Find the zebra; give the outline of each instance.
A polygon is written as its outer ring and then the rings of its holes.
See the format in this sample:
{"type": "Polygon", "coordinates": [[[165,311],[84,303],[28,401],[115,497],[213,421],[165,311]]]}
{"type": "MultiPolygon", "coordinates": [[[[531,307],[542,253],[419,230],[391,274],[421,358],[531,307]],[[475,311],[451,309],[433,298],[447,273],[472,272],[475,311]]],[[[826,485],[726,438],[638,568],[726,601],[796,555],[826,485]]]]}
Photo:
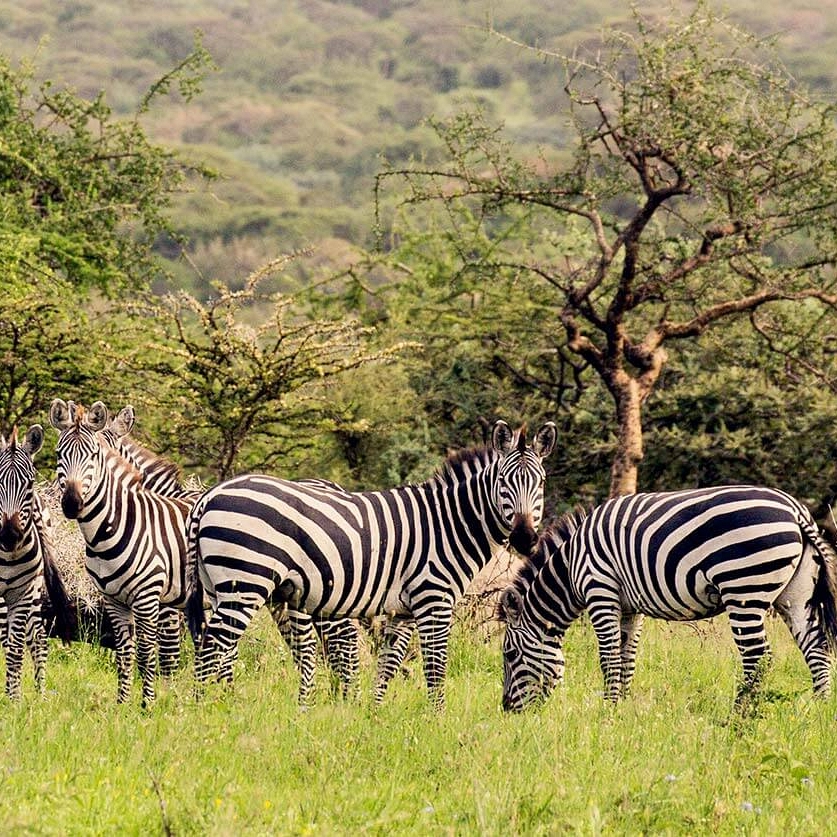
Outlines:
{"type": "Polygon", "coordinates": [[[58,633],[65,642],[71,641],[74,630],[69,598],[54,560],[50,535],[51,520],[35,488],[36,473],[33,458],[43,446],[44,429],[36,423],[25,434],[22,444],[18,442],[16,427],[8,441],[0,435],[0,595],[3,601],[3,643],[6,653],[6,694],[15,701],[21,697],[21,672],[25,645],[29,648],[33,660],[36,689],[42,693],[45,687],[45,669],[47,654],[47,640],[42,614],[42,598],[45,586],[51,601],[58,633]]]}
{"type": "MultiPolygon", "coordinates": [[[[349,619],[327,620],[312,620],[308,615],[290,611],[283,605],[271,605],[269,609],[280,634],[290,649],[297,666],[314,663],[314,659],[299,650],[319,639],[327,663],[341,684],[343,698],[347,697],[355,684],[359,669],[358,630],[354,621],[349,619]]],[[[135,422],[135,412],[132,405],[127,405],[110,417],[104,427],[98,434],[103,443],[114,448],[140,472],[144,490],[170,497],[178,497],[194,505],[205,489],[201,488],[194,489],[184,485],[179,468],[173,463],[159,456],[129,437],[135,422]]],[[[163,675],[176,670],[179,662],[181,615],[177,609],[161,606],[158,642],[160,669],[163,675]]],[[[343,491],[339,486],[328,481],[311,479],[303,482],[327,489],[343,491]]],[[[313,670],[303,677],[303,682],[313,682],[313,670]]],[[[231,677],[232,660],[228,660],[227,678],[231,677]]]]}
{"type": "Polygon", "coordinates": [[[498,421],[492,429],[492,444],[451,453],[441,469],[427,482],[385,490],[353,493],[262,475],[237,476],[208,490],[195,507],[188,523],[189,563],[201,583],[193,584],[193,601],[202,601],[204,589],[213,607],[195,667],[198,685],[216,673],[224,658],[232,652],[256,611],[267,601],[279,601],[317,617],[361,617],[385,613],[393,617],[396,627],[404,619],[416,620],[429,698],[436,707],[444,706],[444,680],[453,608],[470,581],[498,549],[508,544],[527,553],[537,538],[535,530],[542,518],[545,474],[542,460],[552,451],[556,440],[556,426],[550,421],[535,434],[531,447],[526,444],[525,427],[514,433],[504,421],[498,421]]]}
{"type": "Polygon", "coordinates": [[[50,407],[50,424],[60,432],[57,445],[57,478],[62,491],[61,504],[66,518],[76,520],[86,543],[86,569],[103,598],[103,604],[115,634],[118,689],[117,700],[124,703],[130,696],[135,655],[142,680],[142,706],[146,706],[155,700],[158,627],[161,607],[184,608],[189,592],[186,565],[185,524],[193,503],[181,497],[169,497],[145,489],[139,470],[98,435],[108,423],[108,408],[99,400],[87,411],[80,405],[55,398],[50,407]]]}
{"type": "MultiPolygon", "coordinates": [[[[180,468],[173,462],[153,452],[130,437],[136,419],[134,407],[128,404],[114,415],[110,415],[103,429],[98,432],[99,439],[105,444],[113,448],[140,472],[143,490],[167,497],[177,498],[193,505],[205,490],[201,487],[191,487],[184,485],[180,468]]],[[[182,626],[182,611],[161,603],[158,628],[158,655],[161,675],[168,676],[174,673],[179,667],[182,626]]]]}
{"type": "Polygon", "coordinates": [[[744,669],[734,704],[740,708],[755,691],[769,656],[764,620],[770,607],[781,615],[806,660],[816,694],[827,694],[830,687],[829,653],[837,640],[837,554],[820,533],[807,508],[785,492],[765,487],[740,485],[621,496],[607,501],[589,512],[577,508],[546,529],[518,575],[501,596],[500,609],[506,628],[503,644],[503,708],[518,712],[535,700],[544,699],[564,676],[563,638],[569,625],[586,609],[597,638],[606,698],[614,702],[629,692],[644,615],[672,621],[708,618],[726,611],[744,669]]]}

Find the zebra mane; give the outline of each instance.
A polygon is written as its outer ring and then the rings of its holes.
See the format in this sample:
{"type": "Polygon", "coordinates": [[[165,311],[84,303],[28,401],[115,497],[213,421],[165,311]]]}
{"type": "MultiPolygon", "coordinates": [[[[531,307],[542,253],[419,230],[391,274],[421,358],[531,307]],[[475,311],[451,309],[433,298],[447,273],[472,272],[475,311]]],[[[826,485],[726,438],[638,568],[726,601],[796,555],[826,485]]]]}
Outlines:
{"type": "Polygon", "coordinates": [[[433,478],[438,483],[444,486],[452,486],[462,482],[470,477],[475,473],[484,470],[497,459],[497,453],[493,448],[483,445],[449,452],[446,459],[437,471],[433,478]]]}
{"type": "Polygon", "coordinates": [[[130,438],[125,442],[126,446],[135,457],[142,462],[141,470],[148,474],[152,472],[157,476],[175,481],[179,484],[183,482],[182,470],[178,464],[160,455],[155,453],[130,438]]]}
{"type": "MultiPolygon", "coordinates": [[[[119,442],[113,443],[107,442],[110,449],[130,466],[140,484],[144,486],[149,475],[153,474],[155,481],[170,479],[178,483],[182,483],[182,472],[179,465],[151,451],[132,439],[125,437],[119,442]]],[[[107,439],[103,435],[101,439],[107,439]]]]}
{"type": "Polygon", "coordinates": [[[572,536],[577,530],[590,512],[589,508],[577,504],[573,509],[566,511],[556,520],[550,523],[542,532],[537,542],[529,555],[523,557],[523,562],[518,571],[511,581],[511,585],[523,592],[530,586],[536,576],[549,560],[572,536]]]}

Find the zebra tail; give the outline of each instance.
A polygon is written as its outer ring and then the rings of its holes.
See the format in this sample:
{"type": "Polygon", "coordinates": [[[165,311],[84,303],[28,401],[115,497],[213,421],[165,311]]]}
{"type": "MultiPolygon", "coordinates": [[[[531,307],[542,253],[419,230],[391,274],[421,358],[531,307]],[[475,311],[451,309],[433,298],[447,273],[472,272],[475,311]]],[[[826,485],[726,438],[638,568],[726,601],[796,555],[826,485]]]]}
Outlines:
{"type": "Polygon", "coordinates": [[[820,571],[816,580],[813,595],[813,604],[820,612],[823,628],[832,654],[837,654],[837,551],[828,538],[820,533],[814,524],[813,531],[808,533],[811,541],[821,560],[820,571]]]}
{"type": "Polygon", "coordinates": [[[189,516],[187,523],[187,538],[186,565],[185,569],[187,596],[185,611],[187,626],[196,648],[199,646],[206,625],[204,609],[204,591],[198,568],[199,555],[198,542],[198,529],[205,502],[205,493],[195,504],[189,516]]]}
{"type": "Polygon", "coordinates": [[[50,550],[45,550],[44,555],[44,578],[47,594],[51,603],[54,617],[55,632],[60,639],[67,645],[78,636],[78,621],[77,612],[68,594],[62,577],[50,550]]]}
{"type": "Polygon", "coordinates": [[[196,647],[199,646],[205,627],[205,614],[203,606],[204,595],[203,586],[199,579],[197,578],[186,602],[186,619],[188,628],[193,641],[196,647]]]}

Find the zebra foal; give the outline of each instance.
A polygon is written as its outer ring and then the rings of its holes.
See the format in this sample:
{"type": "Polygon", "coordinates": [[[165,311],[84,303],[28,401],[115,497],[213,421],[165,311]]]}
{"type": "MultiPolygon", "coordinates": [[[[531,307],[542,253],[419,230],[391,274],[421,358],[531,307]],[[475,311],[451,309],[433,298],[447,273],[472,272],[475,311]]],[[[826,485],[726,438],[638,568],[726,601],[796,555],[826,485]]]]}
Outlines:
{"type": "Polygon", "coordinates": [[[769,652],[764,622],[767,609],[774,608],[788,626],[809,667],[815,693],[827,694],[830,687],[830,655],[837,642],[837,554],[821,535],[808,510],[794,498],[778,490],[753,486],[726,486],[662,493],[635,494],[611,499],[589,512],[571,511],[545,531],[522,569],[501,597],[500,610],[506,626],[503,648],[503,708],[519,712],[534,700],[546,697],[564,675],[563,638],[568,626],[586,609],[597,638],[606,697],[615,702],[628,691],[633,673],[643,615],[669,620],[705,619],[726,611],[744,669],[735,704],[740,704],[757,686],[761,671],[759,663],[769,652]]]}
{"type": "Polygon", "coordinates": [[[73,619],[67,594],[53,558],[50,534],[51,520],[35,489],[36,474],[33,457],[42,447],[44,435],[41,425],[33,425],[26,433],[22,443],[18,442],[16,428],[9,441],[0,436],[0,597],[3,603],[3,643],[6,653],[6,694],[13,699],[19,699],[21,692],[21,672],[25,645],[29,647],[34,663],[35,681],[38,691],[44,691],[47,641],[42,615],[42,596],[45,584],[53,606],[58,634],[68,643],[73,633],[73,619]]]}
{"type": "Polygon", "coordinates": [[[443,704],[448,639],[454,605],[478,571],[507,542],[527,553],[536,539],[535,530],[542,516],[545,473],[541,460],[555,447],[556,431],[551,421],[542,427],[527,446],[524,430],[514,433],[502,420],[493,427],[492,445],[452,454],[435,477],[423,483],[381,491],[351,493],[320,485],[253,474],[234,478],[212,488],[197,502],[189,523],[190,566],[196,569],[200,582],[194,586],[193,601],[202,600],[202,586],[213,607],[195,670],[198,683],[217,673],[221,664],[233,651],[256,611],[267,602],[283,602],[314,617],[363,617],[386,613],[397,623],[414,618],[418,632],[429,696],[438,707],[443,704]]]}

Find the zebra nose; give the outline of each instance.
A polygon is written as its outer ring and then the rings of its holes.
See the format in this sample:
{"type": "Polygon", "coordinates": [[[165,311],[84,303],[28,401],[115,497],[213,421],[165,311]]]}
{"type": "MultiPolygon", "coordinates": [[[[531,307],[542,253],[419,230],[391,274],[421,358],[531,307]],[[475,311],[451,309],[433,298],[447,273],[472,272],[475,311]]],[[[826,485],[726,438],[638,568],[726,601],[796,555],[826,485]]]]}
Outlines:
{"type": "Polygon", "coordinates": [[[23,534],[20,524],[19,518],[17,513],[10,516],[3,514],[2,526],[0,526],[0,546],[4,551],[11,552],[19,545],[23,534]]]}
{"type": "Polygon", "coordinates": [[[509,543],[517,552],[524,556],[530,555],[538,540],[538,536],[533,524],[532,516],[516,513],[513,518],[512,527],[509,537],[509,543]]]}
{"type": "Polygon", "coordinates": [[[76,519],[80,514],[83,507],[83,501],[78,486],[75,482],[68,482],[62,495],[61,502],[62,511],[67,519],[76,519]]]}

